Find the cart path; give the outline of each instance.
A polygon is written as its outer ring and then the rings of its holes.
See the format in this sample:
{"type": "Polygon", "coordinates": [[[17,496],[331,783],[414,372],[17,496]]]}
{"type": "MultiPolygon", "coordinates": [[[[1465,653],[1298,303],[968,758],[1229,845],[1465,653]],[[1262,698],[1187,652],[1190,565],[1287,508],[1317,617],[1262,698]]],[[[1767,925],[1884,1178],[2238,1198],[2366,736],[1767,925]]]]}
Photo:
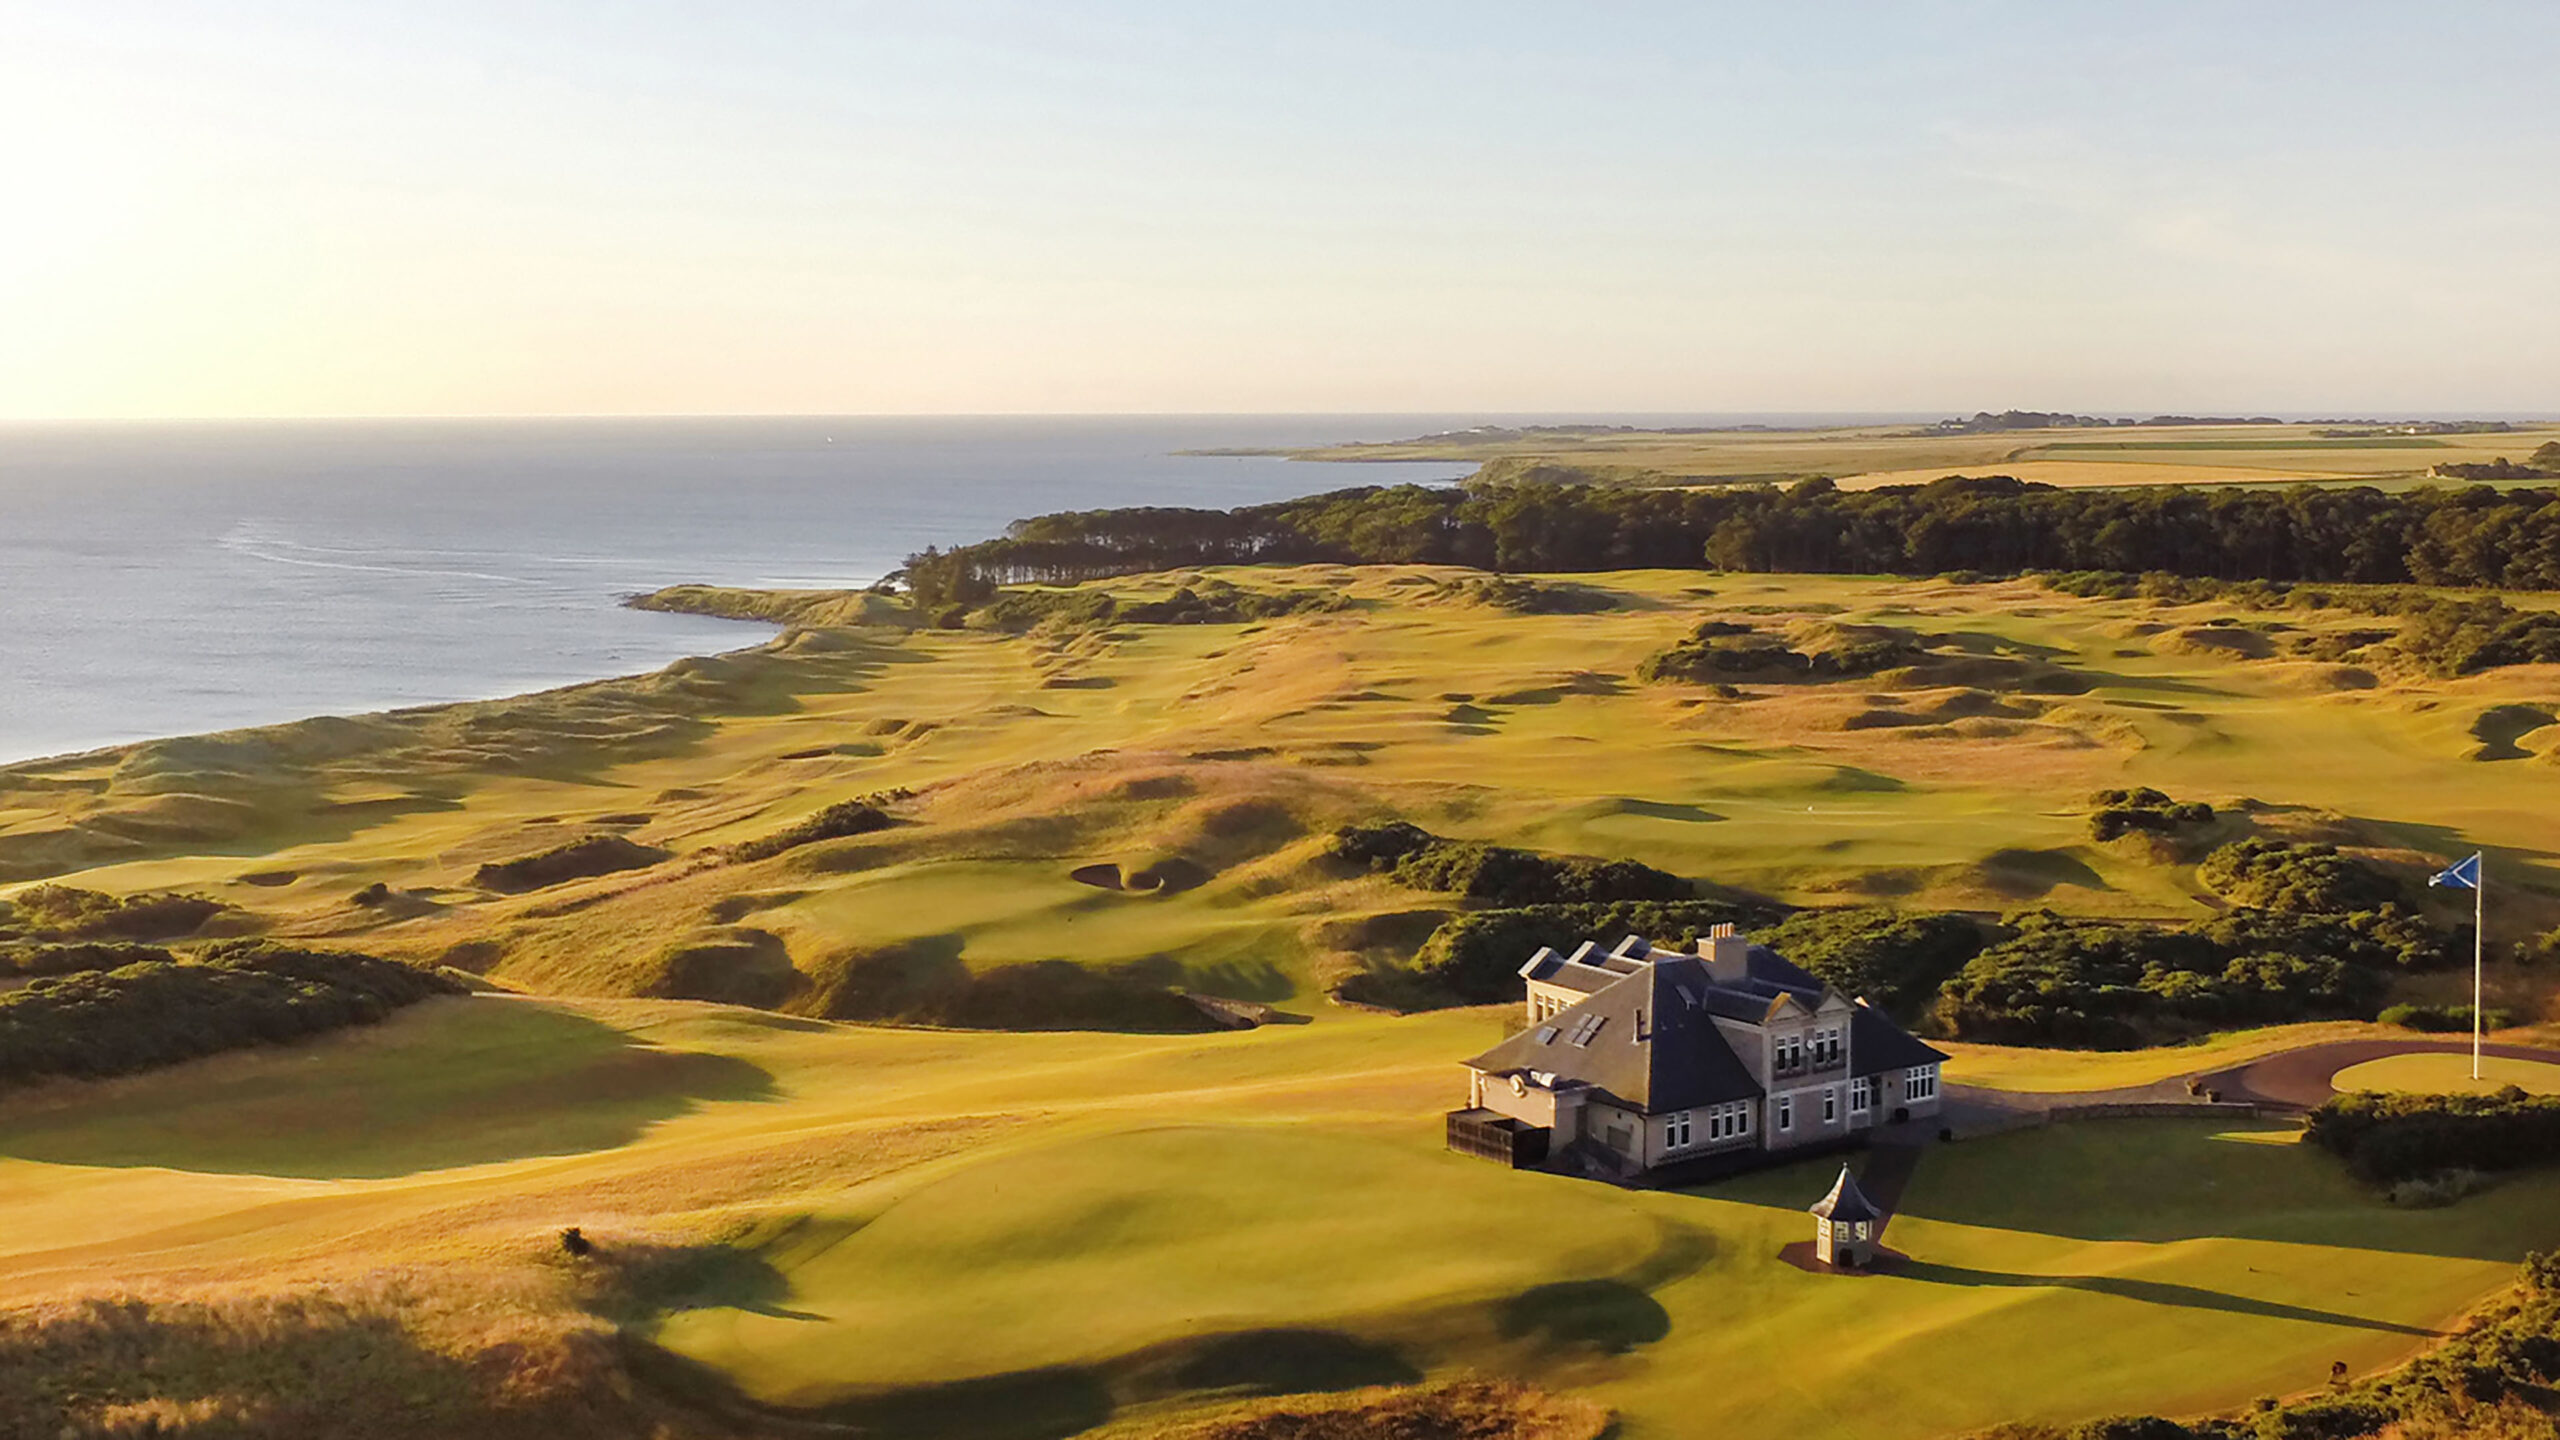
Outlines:
{"type": "MultiPolygon", "coordinates": [[[[2287,1051],[2201,1076],[2204,1087],[2221,1091],[2226,1100],[2294,1111],[2312,1111],[2336,1093],[2330,1081],[2337,1073],[2356,1064],[2408,1054],[2444,1053],[2469,1054],[2472,1043],[2466,1038],[2384,1039],[2330,1042],[2287,1051]]],[[[2560,1050],[2493,1042],[2482,1047],[2484,1056],[2560,1064],[2560,1050]]]]}

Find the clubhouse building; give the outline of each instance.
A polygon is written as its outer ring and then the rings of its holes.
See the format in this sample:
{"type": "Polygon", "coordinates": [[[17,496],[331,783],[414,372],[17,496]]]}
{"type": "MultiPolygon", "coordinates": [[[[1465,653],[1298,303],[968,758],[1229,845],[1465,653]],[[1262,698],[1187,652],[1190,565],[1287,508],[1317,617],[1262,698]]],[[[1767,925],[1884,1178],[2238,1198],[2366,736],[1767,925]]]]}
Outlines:
{"type": "Polygon", "coordinates": [[[1852,1001],[1724,924],[1699,941],[1694,953],[1660,949],[1633,935],[1606,952],[1589,942],[1568,956],[1543,947],[1524,965],[1527,1027],[1469,1062],[1469,1105],[1447,1116],[1450,1148],[1523,1167],[1546,1164],[1630,1177],[1703,1157],[1766,1155],[1851,1140],[1874,1127],[1936,1115],[1943,1055],[1861,1000],[1852,1001]]]}

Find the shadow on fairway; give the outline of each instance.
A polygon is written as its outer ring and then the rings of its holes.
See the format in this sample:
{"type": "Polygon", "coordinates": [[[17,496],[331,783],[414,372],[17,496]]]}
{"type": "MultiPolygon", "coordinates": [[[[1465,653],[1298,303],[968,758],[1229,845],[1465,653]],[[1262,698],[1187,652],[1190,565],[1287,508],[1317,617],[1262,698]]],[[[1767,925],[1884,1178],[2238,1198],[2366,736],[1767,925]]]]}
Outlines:
{"type": "Polygon", "coordinates": [[[1275,1328],[1215,1334],[1156,1346],[1093,1366],[1049,1366],[947,1383],[889,1389],[808,1408],[760,1405],[742,1396],[729,1379],[710,1367],[644,1343],[635,1352],[636,1370],[655,1384],[710,1410],[798,1425],[842,1426],[873,1440],[1061,1440],[1107,1423],[1122,1405],[1170,1397],[1212,1394],[1240,1398],[1341,1391],[1418,1382],[1423,1373],[1391,1348],[1334,1330],[1275,1328]]]}
{"type": "Polygon", "coordinates": [[[1668,1312],[1643,1289],[1623,1281],[1606,1279],[1549,1284],[1525,1291],[1502,1302],[1497,1311],[1497,1330],[1504,1339],[1534,1338],[1542,1350],[1586,1349],[1617,1356],[1668,1337],[1672,1325],[1668,1312]]]}
{"type": "Polygon", "coordinates": [[[2446,1332],[2344,1313],[2263,1301],[2195,1286],[2101,1275],[2042,1275],[1989,1271],[1910,1260],[1893,1271],[1897,1277],[1939,1284],[1982,1287],[2071,1289],[2143,1302],[2366,1330],[2429,1339],[2442,1338],[2446,1332]]]}
{"type": "MultiPolygon", "coordinates": [[[[2432,1209],[2399,1209],[2348,1176],[2337,1161],[2271,1126],[2236,1135],[2223,1119],[2124,1118],[2084,1120],[1922,1147],[1894,1212],[1899,1217],[2087,1241],[2158,1244],[2224,1238],[2516,1264],[2538,1232],[2553,1193],[2548,1176],[2514,1173],[2454,1205],[2432,1209]]],[[[1841,1160],[1836,1156],[1764,1169],[1696,1188],[1692,1194],[1799,1214],[1831,1185],[1841,1160]]],[[[1888,1229],[1889,1242],[1911,1249],[1911,1236],[1888,1229]]],[[[1852,1167],[1871,1173],[1882,1147],[1852,1167]]]]}
{"type": "Polygon", "coordinates": [[[513,999],[464,997],[427,1002],[376,1026],[289,1045],[223,1055],[111,1081],[60,1084],[13,1098],[0,1113],[0,1156],[65,1164],[327,1179],[378,1178],[539,1156],[584,1153],[628,1144],[651,1126],[711,1102],[768,1100],[777,1093],[770,1073],[735,1056],[656,1047],[573,1010],[513,999]]]}

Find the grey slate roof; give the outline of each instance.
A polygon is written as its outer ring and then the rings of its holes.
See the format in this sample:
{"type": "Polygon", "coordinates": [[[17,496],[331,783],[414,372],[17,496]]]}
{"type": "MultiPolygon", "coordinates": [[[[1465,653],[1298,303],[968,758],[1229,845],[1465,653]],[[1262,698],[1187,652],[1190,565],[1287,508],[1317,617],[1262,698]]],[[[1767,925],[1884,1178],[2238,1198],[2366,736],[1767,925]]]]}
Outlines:
{"type": "Polygon", "coordinates": [[[1602,952],[1595,943],[1585,942],[1567,957],[1550,948],[1542,946],[1518,972],[1525,978],[1591,994],[1643,968],[1652,947],[1638,937],[1629,936],[1610,952],[1602,952]]]}
{"type": "Polygon", "coordinates": [[[1849,1036],[1850,1057],[1855,1073],[1862,1075],[1944,1062],[1948,1056],[1911,1035],[1885,1015],[1862,1004],[1854,1009],[1849,1036]]]}
{"type": "Polygon", "coordinates": [[[1848,1167],[1844,1164],[1832,1189],[1825,1197],[1809,1208],[1810,1214],[1827,1221],[1850,1222],[1882,1220],[1885,1216],[1862,1192],[1848,1167]]]}
{"type": "Polygon", "coordinates": [[[1701,1003],[1712,991],[1704,965],[1694,956],[1670,956],[1640,968],[1547,1021],[1515,1035],[1466,1063],[1480,1072],[1533,1071],[1583,1083],[1645,1114],[1661,1113],[1756,1097],[1763,1091],[1715,1027],[1701,1003]],[[1586,1044],[1573,1043],[1584,1027],[1597,1023],[1586,1044]]]}
{"type": "MultiPolygon", "coordinates": [[[[1827,994],[1817,979],[1762,947],[1751,946],[1746,958],[1714,962],[1699,956],[1655,951],[1632,937],[1607,952],[1587,943],[1567,957],[1543,948],[1520,969],[1525,977],[1584,991],[1584,998],[1467,1062],[1480,1073],[1529,1072],[1556,1086],[1585,1085],[1641,1113],[1655,1114],[1760,1097],[1756,1059],[1747,1063],[1715,1018],[1759,1027],[1788,999],[1811,1011],[1827,994]]],[[[1849,1057],[1855,1075],[1866,1075],[1944,1061],[1946,1056],[1909,1035],[1882,1013],[1859,1004],[1850,1016],[1849,1057]]],[[[1748,1049],[1751,1032],[1737,1032],[1748,1049]]]]}

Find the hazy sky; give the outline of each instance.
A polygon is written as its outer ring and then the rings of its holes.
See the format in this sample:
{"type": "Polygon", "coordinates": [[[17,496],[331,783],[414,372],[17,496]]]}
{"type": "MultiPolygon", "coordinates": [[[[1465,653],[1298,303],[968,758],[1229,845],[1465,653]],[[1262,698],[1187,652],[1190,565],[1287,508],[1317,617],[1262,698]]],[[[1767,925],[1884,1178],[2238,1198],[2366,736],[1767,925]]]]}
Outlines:
{"type": "Polygon", "coordinates": [[[714,412],[2236,409],[2288,412],[2560,411],[2560,4],[2107,4],[1165,3],[307,3],[0,0],[0,416],[714,412]]]}

